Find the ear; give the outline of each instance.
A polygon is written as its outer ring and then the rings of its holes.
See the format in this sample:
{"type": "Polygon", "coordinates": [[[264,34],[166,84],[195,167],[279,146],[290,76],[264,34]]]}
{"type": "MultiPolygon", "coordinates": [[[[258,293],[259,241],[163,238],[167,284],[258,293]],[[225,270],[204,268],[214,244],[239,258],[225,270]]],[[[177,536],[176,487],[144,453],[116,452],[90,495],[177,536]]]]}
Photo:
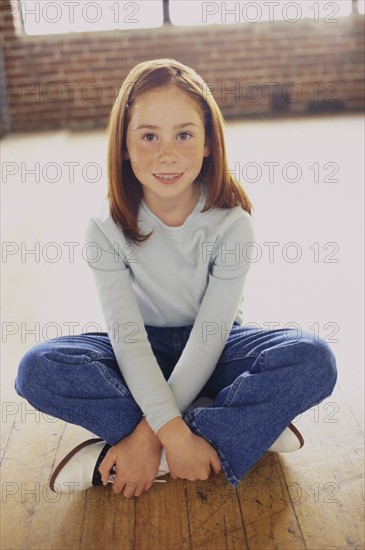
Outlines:
{"type": "Polygon", "coordinates": [[[203,156],[206,157],[208,157],[211,153],[211,148],[209,140],[206,140],[205,143],[203,156]]]}
{"type": "Polygon", "coordinates": [[[128,149],[123,149],[122,154],[122,159],[125,160],[129,160],[130,158],[129,154],[127,150],[128,149]]]}

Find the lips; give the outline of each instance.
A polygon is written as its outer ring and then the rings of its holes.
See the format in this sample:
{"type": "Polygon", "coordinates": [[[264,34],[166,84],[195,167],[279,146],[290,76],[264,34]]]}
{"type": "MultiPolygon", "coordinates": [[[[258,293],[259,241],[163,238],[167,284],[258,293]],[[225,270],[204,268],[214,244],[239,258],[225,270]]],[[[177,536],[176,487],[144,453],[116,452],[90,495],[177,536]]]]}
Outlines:
{"type": "Polygon", "coordinates": [[[162,183],[173,183],[179,179],[183,174],[184,173],[160,173],[156,174],[153,174],[156,179],[162,183]]]}

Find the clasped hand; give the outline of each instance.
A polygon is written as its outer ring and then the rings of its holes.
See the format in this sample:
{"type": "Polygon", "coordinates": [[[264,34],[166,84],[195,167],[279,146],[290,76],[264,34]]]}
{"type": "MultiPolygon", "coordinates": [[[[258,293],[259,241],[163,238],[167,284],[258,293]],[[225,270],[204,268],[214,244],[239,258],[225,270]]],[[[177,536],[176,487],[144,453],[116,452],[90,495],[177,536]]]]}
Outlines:
{"type": "Polygon", "coordinates": [[[139,496],[152,487],[158,471],[160,461],[162,445],[151,429],[146,427],[147,423],[143,420],[132,433],[110,448],[99,468],[104,484],[108,481],[111,469],[116,465],[116,473],[112,489],[115,494],[123,493],[124,497],[139,496]]]}
{"type": "MultiPolygon", "coordinates": [[[[99,468],[103,482],[108,482],[110,471],[116,465],[116,473],[112,491],[117,494],[123,492],[124,497],[139,496],[152,487],[158,472],[160,461],[162,446],[161,442],[148,425],[144,418],[132,433],[110,448],[99,468]]],[[[170,474],[173,479],[186,479],[191,481],[208,479],[212,469],[217,474],[221,469],[220,459],[215,449],[203,438],[187,430],[182,437],[178,437],[165,445],[167,463],[170,470],[170,474]]]]}
{"type": "Polygon", "coordinates": [[[221,465],[219,457],[216,451],[204,438],[197,435],[191,432],[183,439],[178,439],[166,447],[166,458],[169,466],[171,478],[175,479],[179,478],[192,481],[201,480],[208,480],[212,469],[215,474],[218,474],[221,469],[221,465]]]}

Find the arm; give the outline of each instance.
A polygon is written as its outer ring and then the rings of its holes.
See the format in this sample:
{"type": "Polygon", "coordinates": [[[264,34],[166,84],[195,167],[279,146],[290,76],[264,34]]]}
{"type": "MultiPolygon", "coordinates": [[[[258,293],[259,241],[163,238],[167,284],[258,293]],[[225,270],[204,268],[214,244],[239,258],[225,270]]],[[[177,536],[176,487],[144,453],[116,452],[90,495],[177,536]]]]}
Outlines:
{"type": "MultiPolygon", "coordinates": [[[[240,304],[245,280],[250,264],[249,249],[248,244],[254,242],[254,237],[251,220],[245,216],[223,236],[209,276],[209,282],[198,312],[190,337],[168,382],[173,391],[180,410],[184,410],[193,400],[212,374],[222,352],[240,304]]],[[[172,478],[180,477],[188,480],[208,479],[211,467],[216,474],[221,470],[220,460],[215,450],[206,440],[193,434],[181,418],[175,418],[166,423],[156,433],[165,448],[172,478]]]]}
{"type": "MultiPolygon", "coordinates": [[[[135,400],[143,412],[151,411],[138,425],[132,433],[113,446],[109,450],[99,469],[104,482],[108,481],[110,469],[115,465],[117,471],[112,491],[118,493],[123,492],[125,497],[141,495],[145,490],[150,489],[157,474],[161,451],[161,442],[153,431],[172,419],[181,416],[172,392],[163,376],[149,343],[142,318],[130,281],[129,270],[117,246],[113,247],[94,220],[90,220],[86,229],[85,240],[87,247],[87,262],[93,272],[99,298],[107,327],[108,335],[121,372],[135,400]]],[[[118,245],[118,234],[115,241],[118,245]]]]}
{"type": "MultiPolygon", "coordinates": [[[[118,242],[113,245],[105,236],[102,230],[94,220],[90,220],[86,229],[85,242],[88,246],[88,264],[94,275],[99,298],[107,327],[108,335],[120,369],[129,389],[138,405],[146,416],[146,420],[154,431],[170,420],[182,415],[176,404],[173,392],[167,383],[163,375],[151,348],[144,325],[143,319],[138,306],[130,280],[130,271],[121,253],[122,246],[118,242]]],[[[117,241],[120,237],[113,227],[108,233],[117,241]]]]}
{"type": "Polygon", "coordinates": [[[187,343],[169,379],[168,383],[174,394],[179,410],[183,411],[189,406],[210,377],[214,370],[221,354],[236,316],[243,292],[246,276],[250,266],[250,243],[254,242],[254,236],[252,223],[248,214],[243,213],[242,217],[237,221],[221,236],[209,276],[209,282],[187,343]]]}

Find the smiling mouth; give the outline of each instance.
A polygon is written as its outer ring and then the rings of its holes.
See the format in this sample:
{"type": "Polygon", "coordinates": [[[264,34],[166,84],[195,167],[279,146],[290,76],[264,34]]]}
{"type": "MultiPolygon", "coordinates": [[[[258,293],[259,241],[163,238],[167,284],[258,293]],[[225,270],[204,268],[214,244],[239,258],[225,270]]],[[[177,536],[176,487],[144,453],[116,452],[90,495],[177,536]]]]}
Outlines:
{"type": "Polygon", "coordinates": [[[180,177],[183,173],[174,173],[172,174],[153,174],[155,177],[161,180],[169,182],[170,181],[172,181],[180,177]]]}

